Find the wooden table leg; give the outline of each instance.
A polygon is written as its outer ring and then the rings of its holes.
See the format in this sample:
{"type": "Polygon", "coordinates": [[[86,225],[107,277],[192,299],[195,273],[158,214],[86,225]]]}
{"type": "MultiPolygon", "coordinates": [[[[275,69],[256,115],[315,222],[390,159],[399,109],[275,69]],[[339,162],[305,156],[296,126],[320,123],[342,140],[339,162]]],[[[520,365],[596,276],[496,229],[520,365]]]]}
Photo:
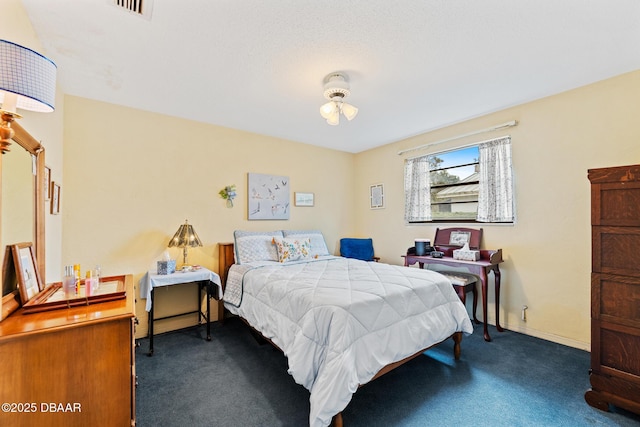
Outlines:
{"type": "Polygon", "coordinates": [[[478,293],[476,283],[474,283],[473,286],[472,290],[473,300],[473,306],[472,310],[473,318],[475,324],[479,324],[480,322],[477,318],[477,309],[478,293]]]}
{"type": "Polygon", "coordinates": [[[501,273],[497,264],[493,270],[494,271],[495,287],[495,299],[496,321],[496,327],[499,332],[503,332],[504,330],[500,325],[499,319],[500,299],[500,283],[501,273]]]}
{"type": "Polygon", "coordinates": [[[337,414],[332,418],[331,427],[343,427],[343,421],[342,414],[341,412],[337,414]]]}
{"type": "Polygon", "coordinates": [[[488,331],[488,312],[487,305],[488,307],[487,300],[488,295],[487,288],[487,273],[485,269],[482,269],[481,276],[482,299],[483,321],[483,334],[485,341],[490,342],[491,338],[488,331]]]}

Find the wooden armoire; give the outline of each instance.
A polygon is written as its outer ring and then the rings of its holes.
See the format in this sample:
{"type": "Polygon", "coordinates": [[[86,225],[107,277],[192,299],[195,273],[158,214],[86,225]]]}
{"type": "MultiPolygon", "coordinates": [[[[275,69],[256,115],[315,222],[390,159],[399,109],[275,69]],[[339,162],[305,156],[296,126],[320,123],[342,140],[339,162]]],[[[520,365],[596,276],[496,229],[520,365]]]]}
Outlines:
{"type": "Polygon", "coordinates": [[[602,410],[608,410],[611,404],[640,414],[640,165],[588,170],[588,177],[591,187],[592,261],[591,292],[591,363],[590,378],[591,388],[584,394],[587,404],[602,410]]]}

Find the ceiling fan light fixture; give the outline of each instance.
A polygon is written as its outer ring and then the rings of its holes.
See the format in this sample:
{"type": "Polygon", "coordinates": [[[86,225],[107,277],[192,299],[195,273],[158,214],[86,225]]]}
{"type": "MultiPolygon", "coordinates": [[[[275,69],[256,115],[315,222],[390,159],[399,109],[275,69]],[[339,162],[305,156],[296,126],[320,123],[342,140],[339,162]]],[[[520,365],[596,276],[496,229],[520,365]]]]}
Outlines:
{"type": "Polygon", "coordinates": [[[324,97],[328,99],[332,99],[337,96],[344,98],[350,95],[349,85],[346,80],[344,76],[340,74],[335,73],[328,76],[325,79],[326,82],[324,86],[324,97]]]}
{"type": "Polygon", "coordinates": [[[320,109],[320,113],[323,118],[327,120],[327,123],[334,126],[339,124],[339,116],[341,112],[350,122],[357,114],[358,108],[350,104],[345,103],[344,99],[350,95],[350,88],[346,74],[335,72],[326,76],[324,80],[324,90],[323,94],[326,99],[331,101],[322,105],[320,109]]]}

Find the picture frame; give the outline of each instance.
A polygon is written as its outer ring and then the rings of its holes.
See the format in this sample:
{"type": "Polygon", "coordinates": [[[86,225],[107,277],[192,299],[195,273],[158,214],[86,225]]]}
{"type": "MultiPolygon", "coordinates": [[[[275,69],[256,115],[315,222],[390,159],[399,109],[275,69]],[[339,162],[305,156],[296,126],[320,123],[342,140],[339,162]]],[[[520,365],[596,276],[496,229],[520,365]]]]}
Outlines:
{"type": "Polygon", "coordinates": [[[14,263],[18,285],[18,289],[21,301],[23,305],[42,291],[43,287],[39,272],[36,267],[35,251],[31,242],[10,245],[14,263]]]}
{"type": "Polygon", "coordinates": [[[314,193],[304,192],[295,192],[294,195],[294,202],[295,206],[302,207],[313,207],[314,205],[314,193]]]}
{"type": "Polygon", "coordinates": [[[290,215],[290,193],[289,178],[285,176],[272,175],[252,173],[248,173],[248,209],[247,216],[248,220],[288,220],[290,215]]]}
{"type": "Polygon", "coordinates": [[[384,184],[375,184],[370,186],[370,209],[380,209],[384,208],[384,184]]]}
{"type": "Polygon", "coordinates": [[[471,232],[456,231],[452,231],[450,235],[449,244],[449,245],[454,246],[459,246],[461,247],[470,242],[471,236],[471,232]]]}
{"type": "Polygon", "coordinates": [[[60,207],[61,189],[60,185],[52,181],[51,184],[51,205],[50,214],[56,215],[60,213],[60,207]]]}
{"type": "Polygon", "coordinates": [[[51,168],[45,165],[44,170],[44,186],[43,191],[44,193],[45,201],[49,201],[51,197],[51,168]]]}

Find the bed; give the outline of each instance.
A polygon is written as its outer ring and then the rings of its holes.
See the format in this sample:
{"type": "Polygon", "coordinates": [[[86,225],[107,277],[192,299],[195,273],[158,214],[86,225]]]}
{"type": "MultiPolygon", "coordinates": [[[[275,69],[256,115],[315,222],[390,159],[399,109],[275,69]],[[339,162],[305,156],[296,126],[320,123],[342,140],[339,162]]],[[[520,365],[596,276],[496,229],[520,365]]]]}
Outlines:
{"type": "Polygon", "coordinates": [[[234,265],[219,265],[224,287],[224,308],[240,317],[255,330],[283,351],[288,360],[288,374],[310,391],[309,426],[343,425],[341,413],[359,387],[422,353],[426,349],[453,337],[455,358],[459,358],[462,335],[473,331],[468,314],[447,278],[433,271],[332,256],[329,252],[321,232],[314,230],[281,230],[269,232],[234,231],[234,265]]]}

